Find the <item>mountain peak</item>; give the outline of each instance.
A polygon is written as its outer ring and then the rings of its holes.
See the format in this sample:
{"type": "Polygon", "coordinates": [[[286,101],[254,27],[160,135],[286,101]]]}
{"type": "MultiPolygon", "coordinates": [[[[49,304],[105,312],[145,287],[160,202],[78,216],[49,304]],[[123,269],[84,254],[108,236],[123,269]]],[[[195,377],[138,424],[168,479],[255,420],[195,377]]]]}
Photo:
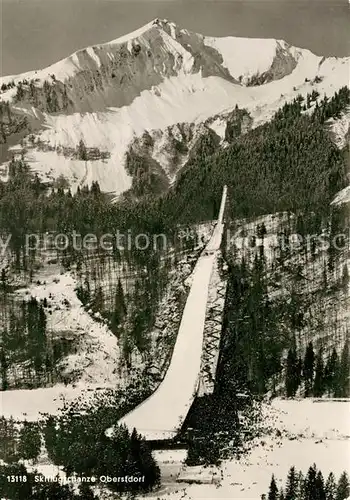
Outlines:
{"type": "Polygon", "coordinates": [[[166,19],[155,18],[151,21],[143,26],[127,34],[123,35],[112,41],[107,43],[107,45],[117,43],[115,44],[119,44],[127,42],[142,36],[150,31],[155,28],[161,29],[166,31],[166,28],[172,28],[172,29],[176,28],[176,24],[166,19]]]}
{"type": "Polygon", "coordinates": [[[167,19],[163,18],[165,19],[156,18],[151,22],[155,25],[162,26],[160,25],[167,24],[176,24],[172,22],[167,19]]]}

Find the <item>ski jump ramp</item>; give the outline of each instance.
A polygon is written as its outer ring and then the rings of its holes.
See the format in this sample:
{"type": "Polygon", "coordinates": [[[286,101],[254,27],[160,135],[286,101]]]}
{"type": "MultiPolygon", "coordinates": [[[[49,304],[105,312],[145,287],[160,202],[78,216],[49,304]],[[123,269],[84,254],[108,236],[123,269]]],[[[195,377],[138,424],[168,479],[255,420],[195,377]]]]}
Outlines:
{"type": "MultiPolygon", "coordinates": [[[[131,432],[134,428],[148,440],[165,440],[174,438],[178,433],[197,393],[199,382],[203,341],[203,336],[209,285],[212,271],[216,255],[220,248],[224,226],[223,221],[224,210],[226,202],[227,190],[226,185],[224,188],[218,220],[210,240],[200,256],[194,268],[192,284],[184,309],[170,365],[164,378],[157,390],[147,399],[118,421],[118,425],[126,425],[131,432]]],[[[108,438],[113,436],[113,427],[105,431],[108,438]]]]}

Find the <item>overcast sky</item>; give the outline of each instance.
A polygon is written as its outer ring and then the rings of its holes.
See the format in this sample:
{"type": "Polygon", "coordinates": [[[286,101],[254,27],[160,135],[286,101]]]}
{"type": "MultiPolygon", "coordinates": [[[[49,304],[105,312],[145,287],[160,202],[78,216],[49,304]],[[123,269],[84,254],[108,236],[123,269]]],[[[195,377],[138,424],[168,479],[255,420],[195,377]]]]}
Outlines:
{"type": "Polygon", "coordinates": [[[307,48],[320,55],[334,55],[343,56],[349,54],[349,12],[347,0],[148,0],[0,0],[2,13],[2,36],[0,68],[2,76],[44,67],[70,54],[79,48],[112,40],[145,24],[156,17],[171,19],[182,27],[208,35],[218,36],[231,35],[251,37],[264,37],[281,38],[295,45],[307,48]]]}

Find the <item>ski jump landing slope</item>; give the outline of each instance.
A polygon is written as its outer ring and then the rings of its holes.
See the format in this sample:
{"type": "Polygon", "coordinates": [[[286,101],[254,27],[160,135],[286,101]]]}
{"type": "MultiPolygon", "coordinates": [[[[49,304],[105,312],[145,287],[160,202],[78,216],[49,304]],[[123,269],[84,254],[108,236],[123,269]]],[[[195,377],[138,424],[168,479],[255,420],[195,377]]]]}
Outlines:
{"type": "MultiPolygon", "coordinates": [[[[223,217],[227,190],[225,186],[221,203],[219,218],[210,240],[198,260],[194,269],[192,284],[183,313],[170,365],[164,379],[156,391],[147,399],[119,421],[118,425],[126,425],[131,432],[134,428],[148,440],[163,440],[170,439],[176,436],[192,404],[198,390],[199,376],[200,371],[205,317],[209,285],[214,261],[217,253],[220,248],[223,231],[223,217]]],[[[113,427],[106,431],[106,436],[113,437],[113,427]]]]}

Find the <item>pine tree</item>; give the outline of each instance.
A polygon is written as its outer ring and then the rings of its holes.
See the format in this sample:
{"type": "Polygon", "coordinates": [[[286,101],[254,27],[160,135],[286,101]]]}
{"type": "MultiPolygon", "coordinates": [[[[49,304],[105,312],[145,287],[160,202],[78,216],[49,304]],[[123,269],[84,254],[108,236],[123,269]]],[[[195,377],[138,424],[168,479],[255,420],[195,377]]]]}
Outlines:
{"type": "Polygon", "coordinates": [[[296,379],[297,387],[299,387],[301,383],[302,375],[302,369],[303,363],[301,357],[299,356],[297,361],[296,370],[296,379]]]}
{"type": "Polygon", "coordinates": [[[327,480],[326,484],[325,489],[326,500],[336,500],[336,492],[337,488],[335,478],[333,473],[331,472],[328,477],[327,480]]]}
{"type": "Polygon", "coordinates": [[[300,471],[299,471],[297,479],[297,485],[296,500],[304,500],[305,483],[303,475],[304,474],[300,471]]]}
{"type": "Polygon", "coordinates": [[[7,283],[8,279],[7,275],[6,270],[4,267],[1,271],[0,286],[3,291],[6,292],[8,287],[7,283]]]}
{"type": "Polygon", "coordinates": [[[305,479],[304,500],[313,500],[317,499],[317,487],[316,483],[317,471],[316,465],[315,464],[309,468],[307,475],[305,479]]]}
{"type": "Polygon", "coordinates": [[[54,482],[50,482],[44,483],[46,482],[40,484],[40,489],[37,496],[35,496],[35,500],[79,500],[84,497],[76,497],[74,494],[72,485],[65,485],[67,484],[62,485],[58,480],[54,482]]]}
{"type": "Polygon", "coordinates": [[[307,397],[310,393],[310,391],[312,386],[314,371],[314,367],[315,357],[312,342],[310,342],[307,347],[304,359],[303,368],[303,376],[305,383],[305,394],[307,397]]]}
{"type": "Polygon", "coordinates": [[[345,292],[348,290],[349,282],[349,272],[347,264],[344,264],[343,268],[342,277],[342,287],[345,292]]]}
{"type": "Polygon", "coordinates": [[[286,389],[286,393],[287,397],[291,397],[295,396],[297,390],[299,385],[298,376],[297,363],[297,357],[295,348],[294,346],[289,349],[287,358],[286,377],[285,383],[286,389]]]}
{"type": "Polygon", "coordinates": [[[97,181],[93,181],[91,187],[91,194],[92,194],[96,197],[101,194],[101,190],[98,182],[97,181]]]}
{"type": "Polygon", "coordinates": [[[346,340],[342,351],[340,363],[339,376],[339,386],[340,384],[339,393],[339,397],[350,397],[350,369],[349,346],[349,342],[350,341],[346,340]]]}
{"type": "Polygon", "coordinates": [[[1,346],[0,355],[0,364],[1,384],[1,390],[4,391],[8,389],[8,374],[7,376],[8,370],[8,363],[6,357],[5,350],[3,346],[1,346]]]}
{"type": "Polygon", "coordinates": [[[123,321],[127,313],[127,311],[122,284],[120,278],[118,280],[117,288],[115,296],[114,310],[112,314],[111,323],[111,329],[113,333],[117,335],[119,332],[120,325],[123,321]]]}
{"type": "Polygon", "coordinates": [[[94,296],[91,306],[92,311],[94,312],[98,312],[102,313],[104,309],[104,296],[103,292],[102,287],[98,287],[98,288],[94,296]]]}
{"type": "Polygon", "coordinates": [[[24,319],[28,333],[27,340],[29,349],[30,357],[32,361],[32,365],[37,375],[41,375],[44,362],[47,343],[46,328],[46,314],[41,304],[40,306],[33,296],[27,304],[23,304],[24,319]]]}
{"type": "Polygon", "coordinates": [[[50,95],[51,99],[50,108],[50,112],[54,113],[58,111],[59,111],[59,104],[56,90],[54,86],[53,86],[51,90],[51,94],[50,95]]]}
{"type": "Polygon", "coordinates": [[[267,232],[266,227],[264,222],[261,222],[263,223],[257,225],[257,236],[258,238],[263,240],[265,235],[267,234],[267,232]]]}
{"type": "Polygon", "coordinates": [[[336,500],[346,500],[350,495],[350,490],[349,477],[347,473],[343,472],[340,477],[337,485],[336,496],[336,500]]]}
{"type": "Polygon", "coordinates": [[[78,146],[78,155],[79,159],[83,161],[87,161],[88,158],[87,153],[87,149],[85,144],[83,140],[84,139],[81,139],[78,146]]]}
{"type": "Polygon", "coordinates": [[[98,497],[94,495],[94,494],[90,486],[86,483],[81,483],[79,486],[79,493],[81,500],[98,500],[98,497]]]}
{"type": "Polygon", "coordinates": [[[272,475],[268,496],[268,500],[278,500],[278,490],[275,479],[274,475],[272,475]]]}
{"type": "Polygon", "coordinates": [[[24,97],[25,93],[24,91],[23,84],[22,82],[18,82],[17,87],[17,91],[15,97],[16,101],[21,101],[24,97]]]}
{"type": "Polygon", "coordinates": [[[69,99],[68,97],[66,85],[64,85],[64,87],[62,97],[62,106],[64,110],[68,110],[67,109],[69,105],[69,99]]]}
{"type": "Polygon", "coordinates": [[[321,472],[322,471],[318,471],[316,478],[316,491],[317,497],[316,495],[316,500],[326,500],[326,496],[325,491],[323,476],[321,472]]]}
{"type": "Polygon", "coordinates": [[[335,348],[333,348],[331,355],[328,359],[325,370],[325,385],[329,394],[330,395],[334,395],[338,389],[339,383],[339,379],[340,365],[338,356],[337,352],[335,348]]]}
{"type": "Polygon", "coordinates": [[[322,352],[320,351],[318,354],[316,361],[315,376],[313,390],[313,395],[316,397],[321,397],[323,394],[325,389],[324,384],[324,368],[322,352]]]}
{"type": "Polygon", "coordinates": [[[0,459],[9,464],[13,463],[18,460],[17,452],[16,448],[16,444],[18,440],[18,432],[13,418],[7,419],[0,417],[0,444],[1,442],[0,451],[0,459]]]}
{"type": "Polygon", "coordinates": [[[10,124],[12,124],[12,111],[10,105],[10,103],[8,102],[6,102],[6,107],[8,122],[10,124]]]}
{"type": "Polygon", "coordinates": [[[34,423],[28,422],[24,422],[23,426],[20,431],[19,438],[20,439],[18,452],[22,459],[27,460],[36,460],[40,454],[41,446],[41,436],[39,427],[34,423]]]}
{"type": "MultiPolygon", "coordinates": [[[[46,422],[44,430],[44,434],[45,446],[48,453],[49,459],[55,464],[63,465],[61,464],[65,462],[63,462],[60,450],[59,439],[55,420],[53,416],[49,416],[46,422]]],[[[62,443],[62,448],[64,447],[64,443],[62,443]]]]}
{"type": "Polygon", "coordinates": [[[124,466],[127,474],[136,476],[141,473],[142,469],[141,450],[141,439],[137,432],[135,428],[134,428],[132,433],[131,433],[129,445],[129,449],[126,461],[124,466]]]}
{"type": "Polygon", "coordinates": [[[155,460],[152,455],[151,451],[148,445],[144,439],[141,439],[140,446],[140,462],[141,466],[140,469],[140,475],[144,475],[146,479],[145,487],[150,490],[151,488],[160,485],[160,470],[155,460]]]}
{"type": "Polygon", "coordinates": [[[298,482],[297,474],[294,466],[292,466],[289,471],[287,478],[286,492],[285,496],[285,500],[295,500],[297,494],[298,482]]]}
{"type": "Polygon", "coordinates": [[[29,83],[29,88],[30,98],[35,107],[36,105],[37,107],[37,101],[38,103],[37,96],[37,88],[36,88],[34,80],[31,80],[30,85],[29,83]]]}

